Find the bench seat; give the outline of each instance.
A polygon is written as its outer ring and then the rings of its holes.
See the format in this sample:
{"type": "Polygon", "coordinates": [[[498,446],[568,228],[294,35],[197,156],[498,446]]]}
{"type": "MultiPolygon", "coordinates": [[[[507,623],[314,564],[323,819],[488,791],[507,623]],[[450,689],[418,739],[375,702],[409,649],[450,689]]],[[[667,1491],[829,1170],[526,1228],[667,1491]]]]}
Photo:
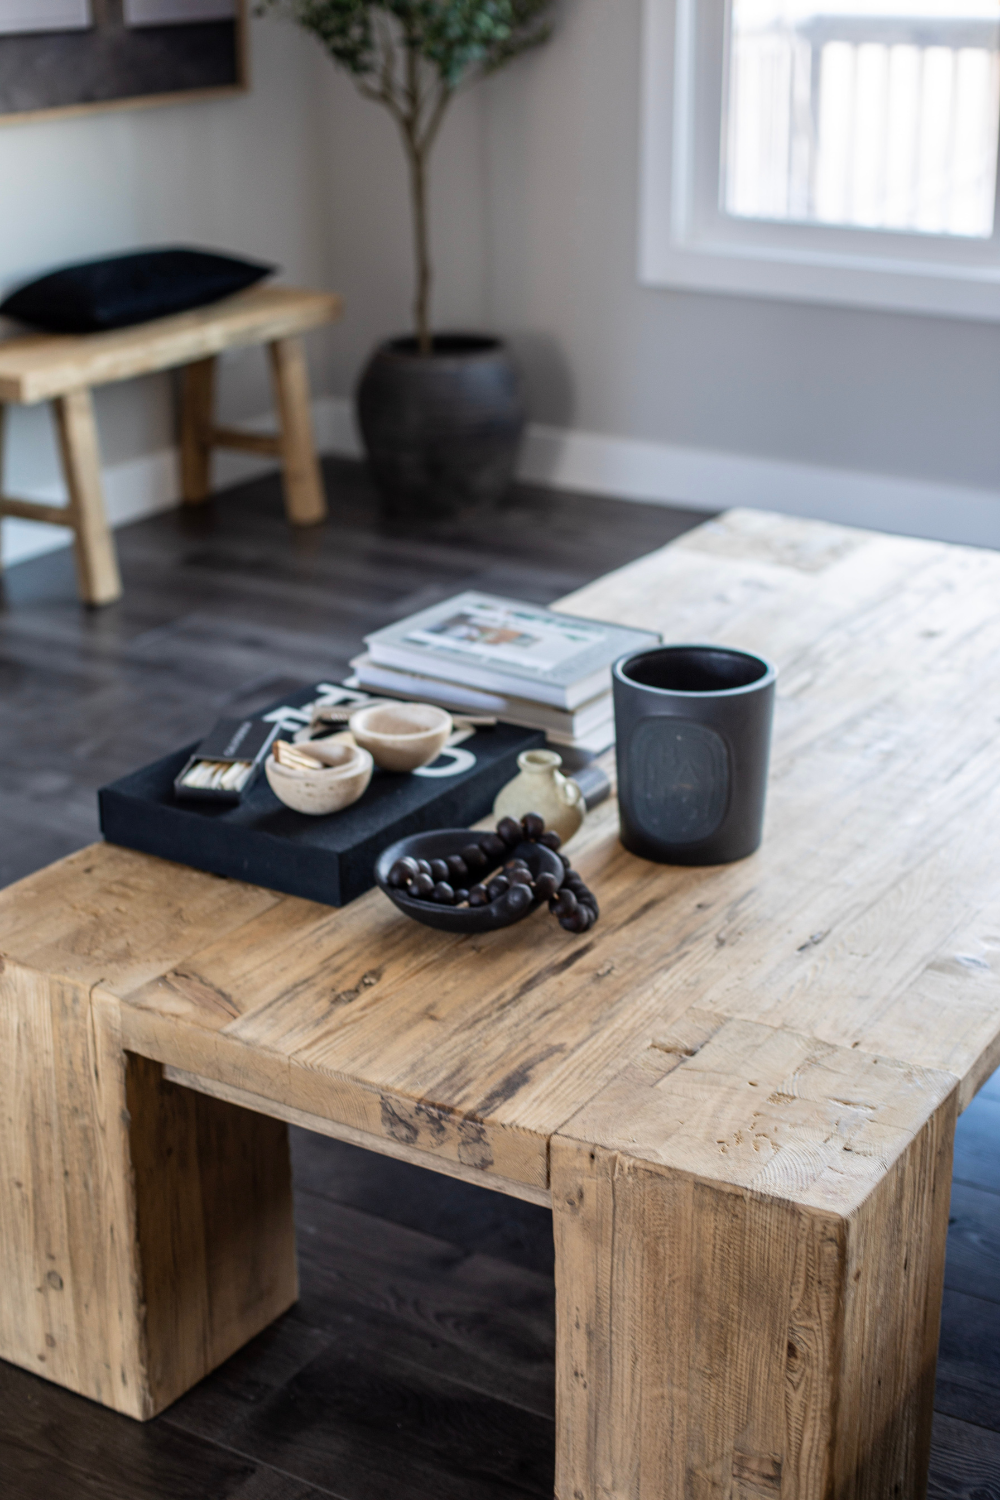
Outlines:
{"type": "Polygon", "coordinates": [[[325,518],[326,508],[312,434],[307,370],[301,335],[340,317],[341,298],[326,292],[269,286],[257,287],[204,308],[105,333],[78,335],[31,333],[0,342],[0,418],[6,405],[52,401],[69,501],[65,507],[0,496],[0,515],[66,526],[74,530],[80,597],[87,604],[102,605],[121,597],[121,584],[115,549],[105,511],[91,390],[98,386],[183,366],[180,420],[181,490],[186,504],[203,503],[210,491],[210,460],[214,448],[227,447],[277,456],[283,466],[287,515],[292,524],[311,525],[325,518]],[[214,424],[215,359],[223,350],[258,344],[268,345],[280,428],[273,437],[214,424]]]}

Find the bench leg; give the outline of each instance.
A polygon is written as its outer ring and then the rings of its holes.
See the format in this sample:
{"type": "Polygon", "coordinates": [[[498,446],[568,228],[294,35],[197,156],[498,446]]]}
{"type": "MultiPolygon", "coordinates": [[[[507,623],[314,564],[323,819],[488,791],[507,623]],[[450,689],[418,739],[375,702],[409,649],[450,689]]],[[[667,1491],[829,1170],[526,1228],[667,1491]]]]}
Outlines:
{"type": "Polygon", "coordinates": [[[182,500],[187,504],[200,504],[207,500],[211,489],[212,432],[214,423],[216,360],[214,356],[190,364],[183,369],[181,377],[180,442],[182,500]]]}
{"type": "Polygon", "coordinates": [[[287,1309],[297,1296],[289,1153],[286,1124],[164,1082],[161,1066],[123,1051],[117,1002],[97,988],[26,969],[8,960],[0,970],[0,1357],[137,1419],[147,1419],[163,1409],[287,1309]]]}
{"type": "Polygon", "coordinates": [[[280,425],[280,444],[284,475],[286,515],[292,524],[303,526],[317,524],[326,518],[327,510],[324,489],[315,450],[310,412],[308,375],[303,344],[300,338],[288,338],[273,341],[269,347],[274,387],[280,425]]]}
{"type": "Polygon", "coordinates": [[[82,602],[92,605],[106,605],[121,597],[122,589],[115,546],[106,515],[101,475],[99,445],[90,390],[83,388],[56,398],[54,404],[60,450],[75,535],[75,552],[79,592],[82,602]]]}

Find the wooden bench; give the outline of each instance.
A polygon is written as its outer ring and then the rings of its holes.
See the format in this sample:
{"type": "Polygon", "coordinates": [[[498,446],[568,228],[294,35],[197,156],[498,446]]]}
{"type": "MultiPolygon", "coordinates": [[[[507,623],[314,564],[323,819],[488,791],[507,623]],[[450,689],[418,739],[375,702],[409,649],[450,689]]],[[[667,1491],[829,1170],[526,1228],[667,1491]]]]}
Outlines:
{"type": "Polygon", "coordinates": [[[211,454],[214,448],[229,448],[278,457],[283,468],[287,517],[295,525],[313,525],[324,519],[327,510],[312,436],[307,368],[300,335],[339,317],[341,299],[329,293],[271,286],[255,288],[205,308],[106,333],[85,335],[31,334],[0,342],[0,467],[5,405],[52,401],[69,503],[62,507],[0,495],[0,517],[16,517],[70,528],[74,533],[80,599],[90,605],[105,605],[119,598],[122,591],[116,551],[105,511],[98,440],[91,391],[93,387],[184,366],[180,411],[181,492],[185,504],[201,504],[209,495],[211,454]],[[259,434],[214,424],[215,357],[225,349],[268,344],[279,422],[278,435],[259,434]]]}

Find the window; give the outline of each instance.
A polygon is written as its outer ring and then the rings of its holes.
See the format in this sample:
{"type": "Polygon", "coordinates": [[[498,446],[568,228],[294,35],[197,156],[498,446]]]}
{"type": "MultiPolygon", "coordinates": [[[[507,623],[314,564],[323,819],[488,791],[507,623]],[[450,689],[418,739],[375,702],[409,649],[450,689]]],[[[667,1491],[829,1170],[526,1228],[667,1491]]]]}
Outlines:
{"type": "Polygon", "coordinates": [[[1000,217],[995,213],[1000,112],[1000,0],[646,0],[640,277],[648,282],[1000,319],[1000,217]]]}

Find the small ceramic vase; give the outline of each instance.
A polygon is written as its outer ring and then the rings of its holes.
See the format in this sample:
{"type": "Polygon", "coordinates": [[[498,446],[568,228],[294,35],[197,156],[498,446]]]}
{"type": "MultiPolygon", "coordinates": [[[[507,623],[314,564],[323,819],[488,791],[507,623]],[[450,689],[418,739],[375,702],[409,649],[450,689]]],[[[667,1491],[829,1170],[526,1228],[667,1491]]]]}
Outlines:
{"type": "Polygon", "coordinates": [[[518,757],[519,774],[500,791],[493,805],[493,813],[497,818],[509,816],[519,820],[526,812],[537,812],[544,820],[547,829],[554,830],[565,844],[577,831],[584,819],[586,809],[582,792],[576,783],[561,773],[562,758],[557,752],[542,749],[522,752],[518,757]]]}
{"type": "Polygon", "coordinates": [[[453,731],[453,719],[444,709],[428,704],[401,701],[382,703],[364,707],[352,714],[349,721],[350,731],[356,743],[369,752],[380,769],[396,772],[410,772],[435,760],[453,731]]]}

